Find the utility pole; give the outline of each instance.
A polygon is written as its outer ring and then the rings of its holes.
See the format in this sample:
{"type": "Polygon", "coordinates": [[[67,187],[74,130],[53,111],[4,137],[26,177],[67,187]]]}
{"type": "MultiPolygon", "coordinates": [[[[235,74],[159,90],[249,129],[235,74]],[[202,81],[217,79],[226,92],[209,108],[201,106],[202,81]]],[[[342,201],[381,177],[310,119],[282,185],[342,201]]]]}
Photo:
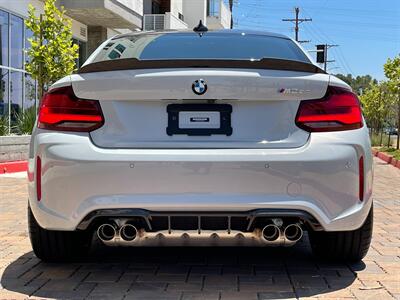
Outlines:
{"type": "Polygon", "coordinates": [[[328,50],[333,47],[337,47],[340,45],[325,44],[325,49],[324,53],[325,57],[324,62],[324,70],[327,71],[327,63],[335,62],[335,60],[328,60],[328,50]]]}
{"type": "Polygon", "coordinates": [[[229,8],[231,13],[230,28],[231,29],[233,29],[233,0],[229,0],[229,8]]]}
{"type": "Polygon", "coordinates": [[[336,61],[334,60],[328,60],[328,49],[332,47],[336,47],[340,46],[336,44],[335,45],[331,44],[318,44],[320,45],[316,45],[317,50],[308,50],[308,52],[315,52],[317,53],[316,58],[316,62],[320,64],[324,64],[324,70],[327,71],[327,63],[334,62],[336,61]]]}
{"type": "Polygon", "coordinates": [[[300,41],[299,38],[299,25],[304,22],[312,21],[312,19],[310,18],[299,18],[300,9],[299,7],[295,7],[295,19],[282,19],[282,21],[290,22],[294,22],[295,24],[295,40],[300,43],[301,43],[310,42],[308,41],[300,41]]]}

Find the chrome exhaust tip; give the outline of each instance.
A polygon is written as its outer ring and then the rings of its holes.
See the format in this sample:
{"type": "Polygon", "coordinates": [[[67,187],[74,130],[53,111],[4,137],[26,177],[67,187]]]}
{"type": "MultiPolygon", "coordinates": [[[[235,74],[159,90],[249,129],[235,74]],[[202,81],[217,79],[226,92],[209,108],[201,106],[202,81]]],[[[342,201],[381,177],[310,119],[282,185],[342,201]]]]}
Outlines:
{"type": "Polygon", "coordinates": [[[116,233],[115,227],[112,225],[107,223],[99,226],[97,230],[97,235],[100,240],[104,242],[110,241],[115,237],[116,233]]]}
{"type": "Polygon", "coordinates": [[[130,224],[126,224],[122,226],[119,231],[120,238],[125,241],[133,241],[137,236],[137,231],[136,227],[130,224]]]}
{"type": "Polygon", "coordinates": [[[302,237],[303,235],[303,231],[300,225],[298,224],[291,224],[287,226],[286,227],[284,231],[284,236],[287,240],[291,242],[295,242],[299,241],[302,237]]]}
{"type": "Polygon", "coordinates": [[[280,235],[280,230],[278,226],[271,224],[269,224],[262,229],[262,235],[265,240],[269,242],[273,242],[279,239],[280,235]]]}

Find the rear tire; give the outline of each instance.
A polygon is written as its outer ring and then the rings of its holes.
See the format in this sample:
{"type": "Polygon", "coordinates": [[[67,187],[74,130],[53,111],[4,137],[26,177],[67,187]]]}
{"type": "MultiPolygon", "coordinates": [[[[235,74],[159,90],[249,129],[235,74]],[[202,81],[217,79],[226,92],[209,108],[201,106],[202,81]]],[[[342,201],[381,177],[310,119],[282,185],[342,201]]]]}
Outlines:
{"type": "Polygon", "coordinates": [[[327,260],[352,261],[354,262],[362,260],[366,255],[369,249],[371,241],[373,229],[373,208],[372,205],[370,211],[363,225],[359,229],[352,231],[331,232],[315,231],[309,231],[309,237],[313,253],[318,257],[327,260]]]}
{"type": "Polygon", "coordinates": [[[32,247],[35,254],[38,258],[46,262],[64,262],[73,260],[83,256],[86,256],[90,247],[90,241],[91,237],[88,232],[70,231],[56,231],[43,229],[37,222],[29,206],[28,208],[28,217],[29,235],[32,247]]]}

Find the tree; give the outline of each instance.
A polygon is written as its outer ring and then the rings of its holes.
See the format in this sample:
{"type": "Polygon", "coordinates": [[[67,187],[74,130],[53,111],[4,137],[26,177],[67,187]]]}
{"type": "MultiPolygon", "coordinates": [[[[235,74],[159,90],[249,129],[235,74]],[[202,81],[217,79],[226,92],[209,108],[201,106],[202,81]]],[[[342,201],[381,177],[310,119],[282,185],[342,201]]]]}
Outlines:
{"type": "Polygon", "coordinates": [[[355,93],[361,94],[372,84],[376,84],[378,83],[376,79],[373,79],[370,75],[366,75],[354,77],[350,74],[345,75],[341,74],[336,74],[335,76],[346,82],[346,83],[350,85],[355,93]]]}
{"type": "Polygon", "coordinates": [[[385,116],[387,108],[383,100],[381,88],[378,84],[371,84],[360,97],[361,104],[362,102],[363,113],[367,121],[368,126],[378,135],[383,126],[385,116]]]}
{"type": "Polygon", "coordinates": [[[376,84],[372,83],[364,92],[360,97],[361,102],[364,116],[365,116],[368,127],[372,129],[372,133],[380,137],[379,145],[382,145],[383,141],[383,133],[385,127],[392,127],[394,123],[393,120],[393,108],[394,98],[388,87],[388,82],[383,81],[376,84]]]}
{"type": "Polygon", "coordinates": [[[384,66],[385,75],[388,79],[388,87],[393,94],[395,98],[395,104],[397,107],[397,125],[398,131],[396,148],[399,149],[400,145],[400,54],[392,59],[389,58],[384,66]]]}
{"type": "Polygon", "coordinates": [[[43,94],[52,83],[65,76],[70,74],[76,70],[76,66],[75,62],[79,55],[78,50],[78,45],[73,44],[72,38],[71,21],[65,15],[65,11],[63,7],[59,10],[55,5],[55,0],[46,0],[44,7],[44,14],[37,16],[35,8],[30,4],[28,17],[25,22],[27,28],[32,31],[32,37],[28,39],[31,45],[27,52],[29,60],[26,64],[26,70],[31,74],[32,78],[38,80],[38,94],[41,100],[43,94]]]}

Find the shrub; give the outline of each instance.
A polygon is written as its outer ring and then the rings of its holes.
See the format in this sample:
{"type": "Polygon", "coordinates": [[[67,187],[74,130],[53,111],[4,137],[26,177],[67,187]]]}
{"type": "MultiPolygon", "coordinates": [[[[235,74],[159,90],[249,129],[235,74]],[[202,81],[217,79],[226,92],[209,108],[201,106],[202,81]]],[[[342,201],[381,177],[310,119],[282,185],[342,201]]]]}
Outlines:
{"type": "Polygon", "coordinates": [[[35,107],[31,107],[27,109],[22,113],[17,115],[16,130],[18,134],[31,134],[36,120],[36,109],[35,107]]]}
{"type": "Polygon", "coordinates": [[[0,116],[0,136],[3,136],[8,134],[9,133],[8,128],[8,117],[4,116],[0,116]]]}
{"type": "Polygon", "coordinates": [[[389,148],[387,147],[383,147],[379,149],[379,150],[387,153],[392,156],[398,160],[400,160],[400,150],[399,150],[395,148],[389,147],[389,148]]]}

